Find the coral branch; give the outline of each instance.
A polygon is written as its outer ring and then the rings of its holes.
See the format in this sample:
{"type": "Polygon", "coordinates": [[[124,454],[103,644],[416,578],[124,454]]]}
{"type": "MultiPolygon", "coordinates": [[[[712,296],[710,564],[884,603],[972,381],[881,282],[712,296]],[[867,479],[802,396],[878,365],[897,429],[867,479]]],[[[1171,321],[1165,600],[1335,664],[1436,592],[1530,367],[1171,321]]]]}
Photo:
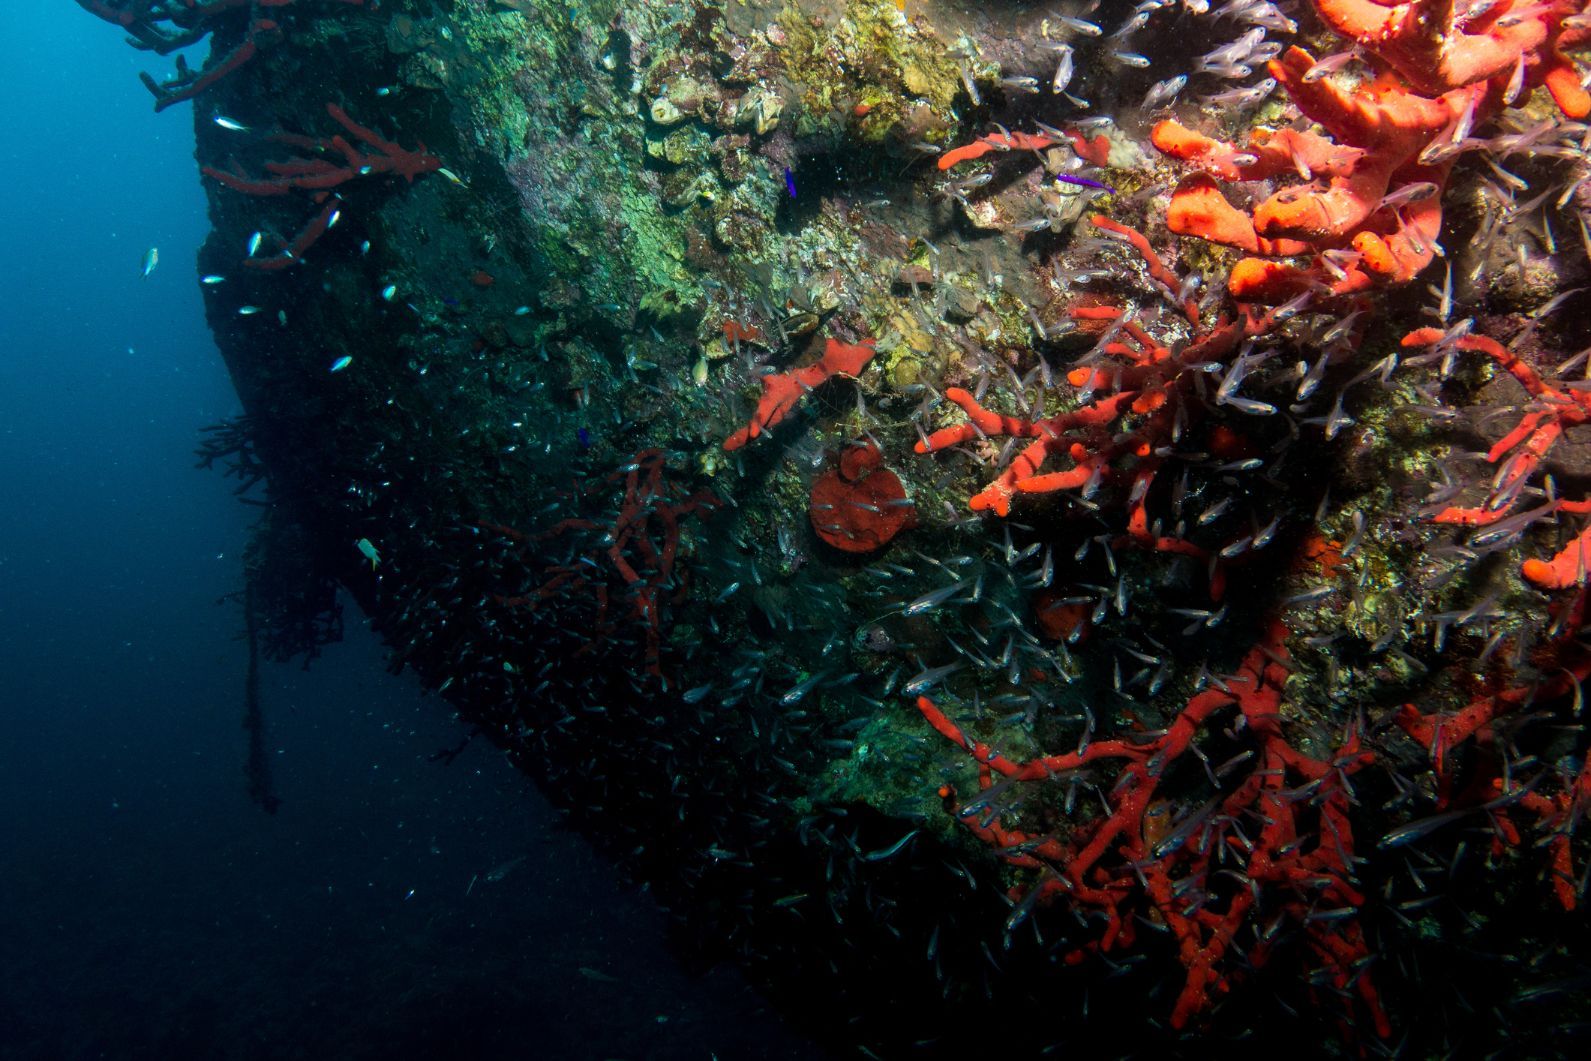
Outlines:
{"type": "MultiPolygon", "coordinates": [[[[594,485],[587,493],[606,496],[614,484],[623,483],[623,492],[611,514],[598,519],[566,518],[535,537],[534,541],[556,541],[575,550],[572,561],[547,564],[539,569],[540,585],[516,595],[494,594],[495,602],[508,608],[535,608],[554,598],[576,598],[589,593],[596,606],[589,627],[590,637],[582,651],[590,650],[619,627],[609,619],[611,589],[629,595],[629,620],[642,630],[646,673],[662,681],[661,656],[664,605],[670,590],[684,591],[676,572],[683,521],[690,517],[707,518],[722,502],[708,490],[689,493],[666,477],[665,452],[656,448],[639,451],[629,462],[594,485]],[[581,535],[600,534],[600,540],[586,547],[581,535]]],[[[525,555],[532,539],[511,527],[486,525],[520,544],[515,551],[525,555]]]]}
{"type": "Polygon", "coordinates": [[[361,177],[397,174],[410,183],[417,177],[441,169],[440,159],[428,153],[423,143],[409,150],[354,122],[340,106],[328,102],[326,109],[329,115],[364,146],[375,149],[374,154],[361,151],[340,134],[325,139],[277,138],[305,146],[321,155],[337,155],[337,161],[327,157],[299,158],[265,164],[268,177],[254,177],[205,165],[200,172],[235,190],[255,196],[279,196],[294,190],[325,191],[361,177]]]}
{"type": "MultiPolygon", "coordinates": [[[[967,413],[968,422],[938,429],[915,445],[916,452],[923,455],[985,436],[1033,438],[991,483],[970,499],[970,509],[1008,516],[1015,495],[1077,490],[1084,499],[1130,466],[1134,483],[1127,532],[1116,539],[1118,544],[1209,560],[1210,551],[1185,539],[1162,534],[1149,520],[1144,503],[1162,461],[1161,449],[1171,441],[1180,419],[1203,405],[1187,400],[1198,391],[1200,367],[1232,358],[1244,338],[1264,333],[1272,326],[1267,319],[1200,321],[1197,306],[1188,298],[1177,305],[1194,329],[1189,340],[1173,348],[1158,342],[1144,328],[1110,307],[1080,306],[1073,310],[1074,319],[1108,320],[1107,330],[1132,341],[1112,341],[1112,335],[1102,335],[1100,350],[1120,361],[1073,369],[1066,378],[1082,392],[1079,408],[1035,421],[1002,415],[985,409],[966,390],[948,387],[945,397],[967,413]],[[1041,470],[1053,456],[1071,459],[1071,468],[1050,472],[1041,470]],[[1118,427],[1129,415],[1143,418],[1123,431],[1118,427]],[[1100,391],[1115,392],[1095,399],[1100,391]]],[[[1095,227],[1131,245],[1143,259],[1147,275],[1173,299],[1183,283],[1164,263],[1141,232],[1097,214],[1090,220],[1095,227]]],[[[1218,566],[1211,565],[1211,594],[1219,599],[1225,582],[1218,566]]],[[[1271,410],[1262,403],[1252,403],[1253,411],[1271,410]]]]}
{"type": "MultiPolygon", "coordinates": [[[[1510,516],[1523,490],[1566,429],[1591,422],[1591,394],[1584,390],[1554,387],[1543,380],[1533,368],[1492,338],[1469,334],[1446,340],[1438,329],[1427,327],[1408,333],[1401,342],[1405,348],[1430,348],[1439,353],[1445,348],[1485,354],[1517,380],[1534,401],[1514,429],[1493,444],[1485,457],[1490,464],[1502,464],[1484,504],[1475,507],[1449,506],[1432,517],[1438,523],[1477,527],[1496,523],[1510,516]]],[[[1522,564],[1521,575],[1543,590],[1562,589],[1586,583],[1587,560],[1591,555],[1591,527],[1586,529],[1550,562],[1532,558],[1522,564]]],[[[1591,501],[1574,502],[1555,498],[1536,513],[1542,517],[1561,511],[1576,514],[1591,512],[1591,501]]]]}
{"type": "Polygon", "coordinates": [[[941,170],[947,170],[962,162],[980,157],[991,151],[1026,150],[1041,150],[1055,144],[1055,140],[1045,135],[1016,132],[1005,134],[990,134],[979,138],[970,144],[955,148],[941,155],[937,161],[937,167],[941,170]]]}
{"type": "MultiPolygon", "coordinates": [[[[1038,783],[1111,765],[1117,774],[1100,779],[1100,791],[1109,793],[1105,814],[1072,830],[1070,835],[1033,836],[969,809],[956,815],[980,839],[1004,852],[1011,866],[1041,870],[1039,883],[1016,888],[1011,898],[1045,904],[1059,901],[1106,919],[1101,936],[1072,950],[1067,961],[1131,947],[1140,924],[1152,920],[1172,931],[1186,975],[1170,1019],[1180,1029],[1230,987],[1244,965],[1263,966],[1282,921],[1297,924],[1322,976],[1336,991],[1355,991],[1381,1037],[1391,1030],[1375,987],[1363,968],[1371,952],[1356,917],[1322,916],[1323,911],[1355,910],[1364,900],[1354,878],[1355,855],[1347,778],[1373,759],[1354,729],[1327,759],[1311,758],[1284,738],[1280,709],[1289,663],[1283,624],[1273,621],[1230,678],[1193,696],[1156,738],[1142,740],[1112,739],[1090,742],[1078,751],[1015,762],[970,736],[935,703],[920,697],[916,706],[933,729],[969,753],[979,767],[979,788],[988,791],[996,773],[1016,783],[1038,783]],[[1255,742],[1254,771],[1170,828],[1153,824],[1161,782],[1221,713],[1236,708],[1241,729],[1255,742]],[[1237,827],[1251,818],[1263,823],[1251,838],[1237,827]]],[[[946,787],[947,807],[955,809],[954,789],[946,787]]]]}
{"type": "Polygon", "coordinates": [[[273,20],[261,18],[250,23],[245,38],[232,50],[220,58],[209,61],[198,71],[190,70],[181,56],[178,56],[176,76],[160,83],[146,72],[140,74],[140,80],[155,98],[155,110],[159,112],[178,103],[191,99],[250,62],[258,52],[262,42],[273,41],[279,37],[280,25],[273,20]]]}
{"type": "MultiPolygon", "coordinates": [[[[85,11],[126,31],[133,46],[163,55],[194,45],[213,33],[220,35],[242,29],[242,38],[236,46],[218,57],[214,53],[200,70],[191,70],[180,55],[175,76],[163,82],[144,72],[139,77],[155,98],[157,112],[196,96],[250,62],[263,46],[276,42],[282,33],[278,20],[261,16],[263,10],[293,7],[298,0],[76,0],[85,11]]],[[[344,6],[363,6],[366,0],[319,0],[344,6]]]]}
{"type": "Polygon", "coordinates": [[[1495,829],[1494,854],[1500,854],[1503,848],[1524,846],[1517,828],[1508,816],[1514,804],[1535,814],[1548,850],[1553,893],[1563,910],[1576,908],[1576,887],[1569,842],[1574,825],[1591,804],[1591,756],[1587,756],[1575,775],[1559,770],[1557,791],[1535,791],[1512,780],[1493,752],[1494,728],[1534,707],[1571,696],[1578,702],[1580,685],[1591,676],[1591,660],[1575,638],[1585,617],[1588,590],[1584,589],[1561,604],[1567,633],[1549,645],[1541,662],[1550,666],[1533,682],[1481,696],[1455,712],[1425,714],[1415,704],[1405,704],[1394,718],[1399,727],[1427,751],[1438,781],[1438,809],[1469,808],[1489,816],[1495,829]],[[1472,782],[1455,794],[1456,759],[1467,748],[1472,782]]]}
{"type": "Polygon", "coordinates": [[[335,221],[338,200],[331,191],[348,182],[372,176],[401,176],[407,182],[442,168],[440,159],[428,153],[423,141],[412,151],[353,121],[341,107],[328,102],[326,112],[369,152],[354,146],[342,133],[321,139],[279,134],[271,138],[326,157],[302,157],[265,164],[268,176],[258,177],[205,165],[200,172],[237,192],[259,197],[285,196],[294,191],[309,191],[322,209],[279,253],[270,257],[246,259],[245,264],[258,269],[280,269],[301,260],[303,254],[335,221]]]}
{"type": "Polygon", "coordinates": [[[732,451],[741,448],[764,431],[783,421],[804,394],[814,389],[833,376],[840,375],[858,377],[875,353],[873,340],[869,339],[859,344],[846,344],[829,337],[822,357],[811,365],[784,373],[765,375],[762,379],[763,393],[748,425],[732,434],[723,444],[723,449],[732,451]]]}

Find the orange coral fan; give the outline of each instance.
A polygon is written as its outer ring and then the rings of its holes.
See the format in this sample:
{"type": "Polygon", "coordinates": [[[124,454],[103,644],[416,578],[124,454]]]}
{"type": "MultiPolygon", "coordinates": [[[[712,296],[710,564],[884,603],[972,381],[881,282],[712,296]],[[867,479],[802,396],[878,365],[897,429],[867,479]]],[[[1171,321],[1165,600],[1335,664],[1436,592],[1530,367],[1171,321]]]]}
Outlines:
{"type": "Polygon", "coordinates": [[[748,425],[732,434],[723,444],[725,450],[736,450],[785,418],[803,395],[835,375],[858,376],[875,354],[874,340],[868,339],[859,344],[847,344],[829,337],[823,356],[814,364],[785,373],[765,375],[762,379],[763,393],[748,425]]]}
{"type": "Polygon", "coordinates": [[[1468,130],[1537,84],[1546,84],[1562,111],[1574,118],[1591,113],[1591,102],[1563,48],[1583,43],[1589,31],[1579,24],[1563,25],[1578,8],[1567,0],[1523,6],[1512,0],[1501,0],[1473,16],[1455,15],[1452,0],[1415,0],[1393,7],[1367,0],[1314,0],[1326,22],[1364,47],[1382,73],[1351,90],[1310,75],[1316,59],[1304,49],[1291,48],[1268,69],[1303,114],[1323,127],[1327,135],[1291,130],[1256,130],[1242,149],[1168,121],[1157,124],[1151,138],[1159,150],[1205,171],[1182,182],[1167,213],[1169,228],[1256,254],[1238,263],[1228,280],[1229,291],[1240,300],[1281,302],[1314,285],[1342,294],[1409,281],[1437,254],[1442,215],[1440,197],[1454,158],[1468,130]],[[1246,214],[1226,200],[1215,183],[1278,178],[1291,172],[1308,183],[1278,190],[1246,214]],[[1309,267],[1295,267],[1265,259],[1314,253],[1309,267]]]}
{"type": "Polygon", "coordinates": [[[1462,89],[1436,100],[1418,96],[1387,75],[1351,91],[1303,77],[1316,62],[1308,52],[1294,47],[1270,65],[1272,73],[1307,116],[1324,126],[1331,138],[1308,132],[1258,130],[1241,150],[1164,120],[1151,133],[1156,148],[1206,170],[1178,187],[1168,214],[1168,226],[1178,234],[1193,235],[1268,257],[1289,256],[1351,245],[1356,253],[1317,258],[1312,268],[1299,269],[1253,258],[1239,263],[1229,279],[1229,291],[1240,300],[1283,301],[1313,281],[1324,280],[1336,294],[1362,291],[1378,283],[1405,283],[1425,267],[1434,255],[1441,222],[1440,190],[1445,183],[1451,159],[1425,165],[1420,158],[1436,139],[1484,99],[1484,89],[1462,89]],[[1279,189],[1247,215],[1226,201],[1211,178],[1232,181],[1267,179],[1291,172],[1310,180],[1309,185],[1279,189]],[[1404,194],[1403,201],[1384,207],[1389,191],[1408,188],[1426,195],[1404,194]]]}
{"type": "Polygon", "coordinates": [[[816,533],[825,543],[844,552],[865,553],[881,548],[902,531],[916,527],[916,513],[897,475],[883,465],[879,448],[869,440],[848,445],[836,464],[814,483],[809,501],[809,517],[816,533]]]}

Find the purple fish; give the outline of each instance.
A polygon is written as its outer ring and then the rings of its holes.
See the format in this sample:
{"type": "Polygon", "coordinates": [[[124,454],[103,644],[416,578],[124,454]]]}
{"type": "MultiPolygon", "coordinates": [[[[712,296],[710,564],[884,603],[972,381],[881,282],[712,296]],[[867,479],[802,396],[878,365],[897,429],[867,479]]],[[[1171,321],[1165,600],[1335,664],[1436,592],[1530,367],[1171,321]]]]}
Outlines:
{"type": "Polygon", "coordinates": [[[1100,182],[1088,178],[1066,174],[1057,174],[1054,178],[1057,182],[1102,190],[1115,195],[1114,189],[1100,182]]]}
{"type": "Polygon", "coordinates": [[[797,191],[793,173],[790,168],[785,167],[783,171],[785,183],[789,195],[793,200],[797,195],[797,191]]]}

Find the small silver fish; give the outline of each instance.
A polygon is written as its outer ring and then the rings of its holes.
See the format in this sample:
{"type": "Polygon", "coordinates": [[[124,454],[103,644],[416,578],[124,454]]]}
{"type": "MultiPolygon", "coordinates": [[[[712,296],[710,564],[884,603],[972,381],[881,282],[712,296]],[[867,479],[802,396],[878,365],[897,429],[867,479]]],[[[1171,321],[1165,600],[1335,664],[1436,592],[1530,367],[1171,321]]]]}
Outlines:
{"type": "Polygon", "coordinates": [[[250,237],[247,244],[247,252],[249,257],[255,256],[263,241],[263,233],[259,231],[255,231],[250,237]]]}
{"type": "Polygon", "coordinates": [[[1057,21],[1069,29],[1088,37],[1099,37],[1103,32],[1101,27],[1095,23],[1071,16],[1064,16],[1056,15],[1057,21]]]}
{"type": "Polygon", "coordinates": [[[1241,88],[1202,97],[1204,103],[1216,106],[1248,107],[1259,103],[1271,94],[1278,85],[1274,78],[1267,78],[1251,87],[1241,88]]]}
{"type": "Polygon", "coordinates": [[[824,670],[811,675],[791,688],[781,697],[780,702],[782,706],[792,706],[798,703],[820,684],[829,678],[831,672],[824,670]]]}
{"type": "Polygon", "coordinates": [[[939,667],[926,669],[913,677],[902,688],[902,695],[913,696],[924,692],[952,673],[962,668],[965,664],[959,661],[939,667]]]}
{"type": "Polygon", "coordinates": [[[970,586],[974,580],[965,579],[930,592],[915,599],[902,609],[902,614],[909,617],[918,615],[931,610],[943,604],[953,596],[970,586]]]}
{"type": "Polygon", "coordinates": [[[1311,84],[1327,76],[1344,67],[1358,55],[1355,49],[1327,56],[1321,59],[1308,68],[1302,76],[1302,81],[1307,84],[1311,84]]]}
{"type": "Polygon", "coordinates": [[[484,874],[482,878],[485,882],[495,883],[503,880],[526,860],[527,856],[523,855],[503,863],[484,874]]]}
{"type": "Polygon", "coordinates": [[[249,127],[244,124],[225,116],[220,115],[216,115],[213,120],[220,127],[229,131],[240,132],[249,132],[249,127]]]}
{"type": "Polygon", "coordinates": [[[1052,94],[1059,94],[1064,93],[1073,78],[1075,70],[1075,62],[1073,49],[1068,45],[1064,45],[1058,50],[1059,56],[1051,87],[1052,94]]]}
{"type": "Polygon", "coordinates": [[[1141,105],[1143,109],[1150,110],[1166,105],[1174,101],[1188,83],[1188,75],[1182,74],[1156,83],[1150,88],[1141,105]]]}

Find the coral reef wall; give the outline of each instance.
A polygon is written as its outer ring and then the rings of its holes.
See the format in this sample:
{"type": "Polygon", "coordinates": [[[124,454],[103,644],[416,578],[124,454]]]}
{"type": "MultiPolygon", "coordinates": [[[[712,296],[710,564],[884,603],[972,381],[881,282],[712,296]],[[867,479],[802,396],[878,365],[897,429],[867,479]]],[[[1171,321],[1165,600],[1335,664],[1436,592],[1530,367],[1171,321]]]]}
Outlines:
{"type": "Polygon", "coordinates": [[[392,646],[392,656],[506,752],[672,906],[704,957],[735,956],[817,1035],[864,1057],[1063,1047],[1091,1056],[1242,1041],[1311,1052],[1568,1051],[1587,1020],[1586,811],[1591,799],[1584,706],[1591,325],[1591,102],[1573,57],[1591,32],[1586,5],[1563,0],[1005,2],[286,0],[199,4],[78,0],[148,50],[210,35],[210,62],[149,83],[161,107],[191,100],[215,232],[201,255],[209,316],[250,415],[247,438],[283,511],[392,646]]]}

